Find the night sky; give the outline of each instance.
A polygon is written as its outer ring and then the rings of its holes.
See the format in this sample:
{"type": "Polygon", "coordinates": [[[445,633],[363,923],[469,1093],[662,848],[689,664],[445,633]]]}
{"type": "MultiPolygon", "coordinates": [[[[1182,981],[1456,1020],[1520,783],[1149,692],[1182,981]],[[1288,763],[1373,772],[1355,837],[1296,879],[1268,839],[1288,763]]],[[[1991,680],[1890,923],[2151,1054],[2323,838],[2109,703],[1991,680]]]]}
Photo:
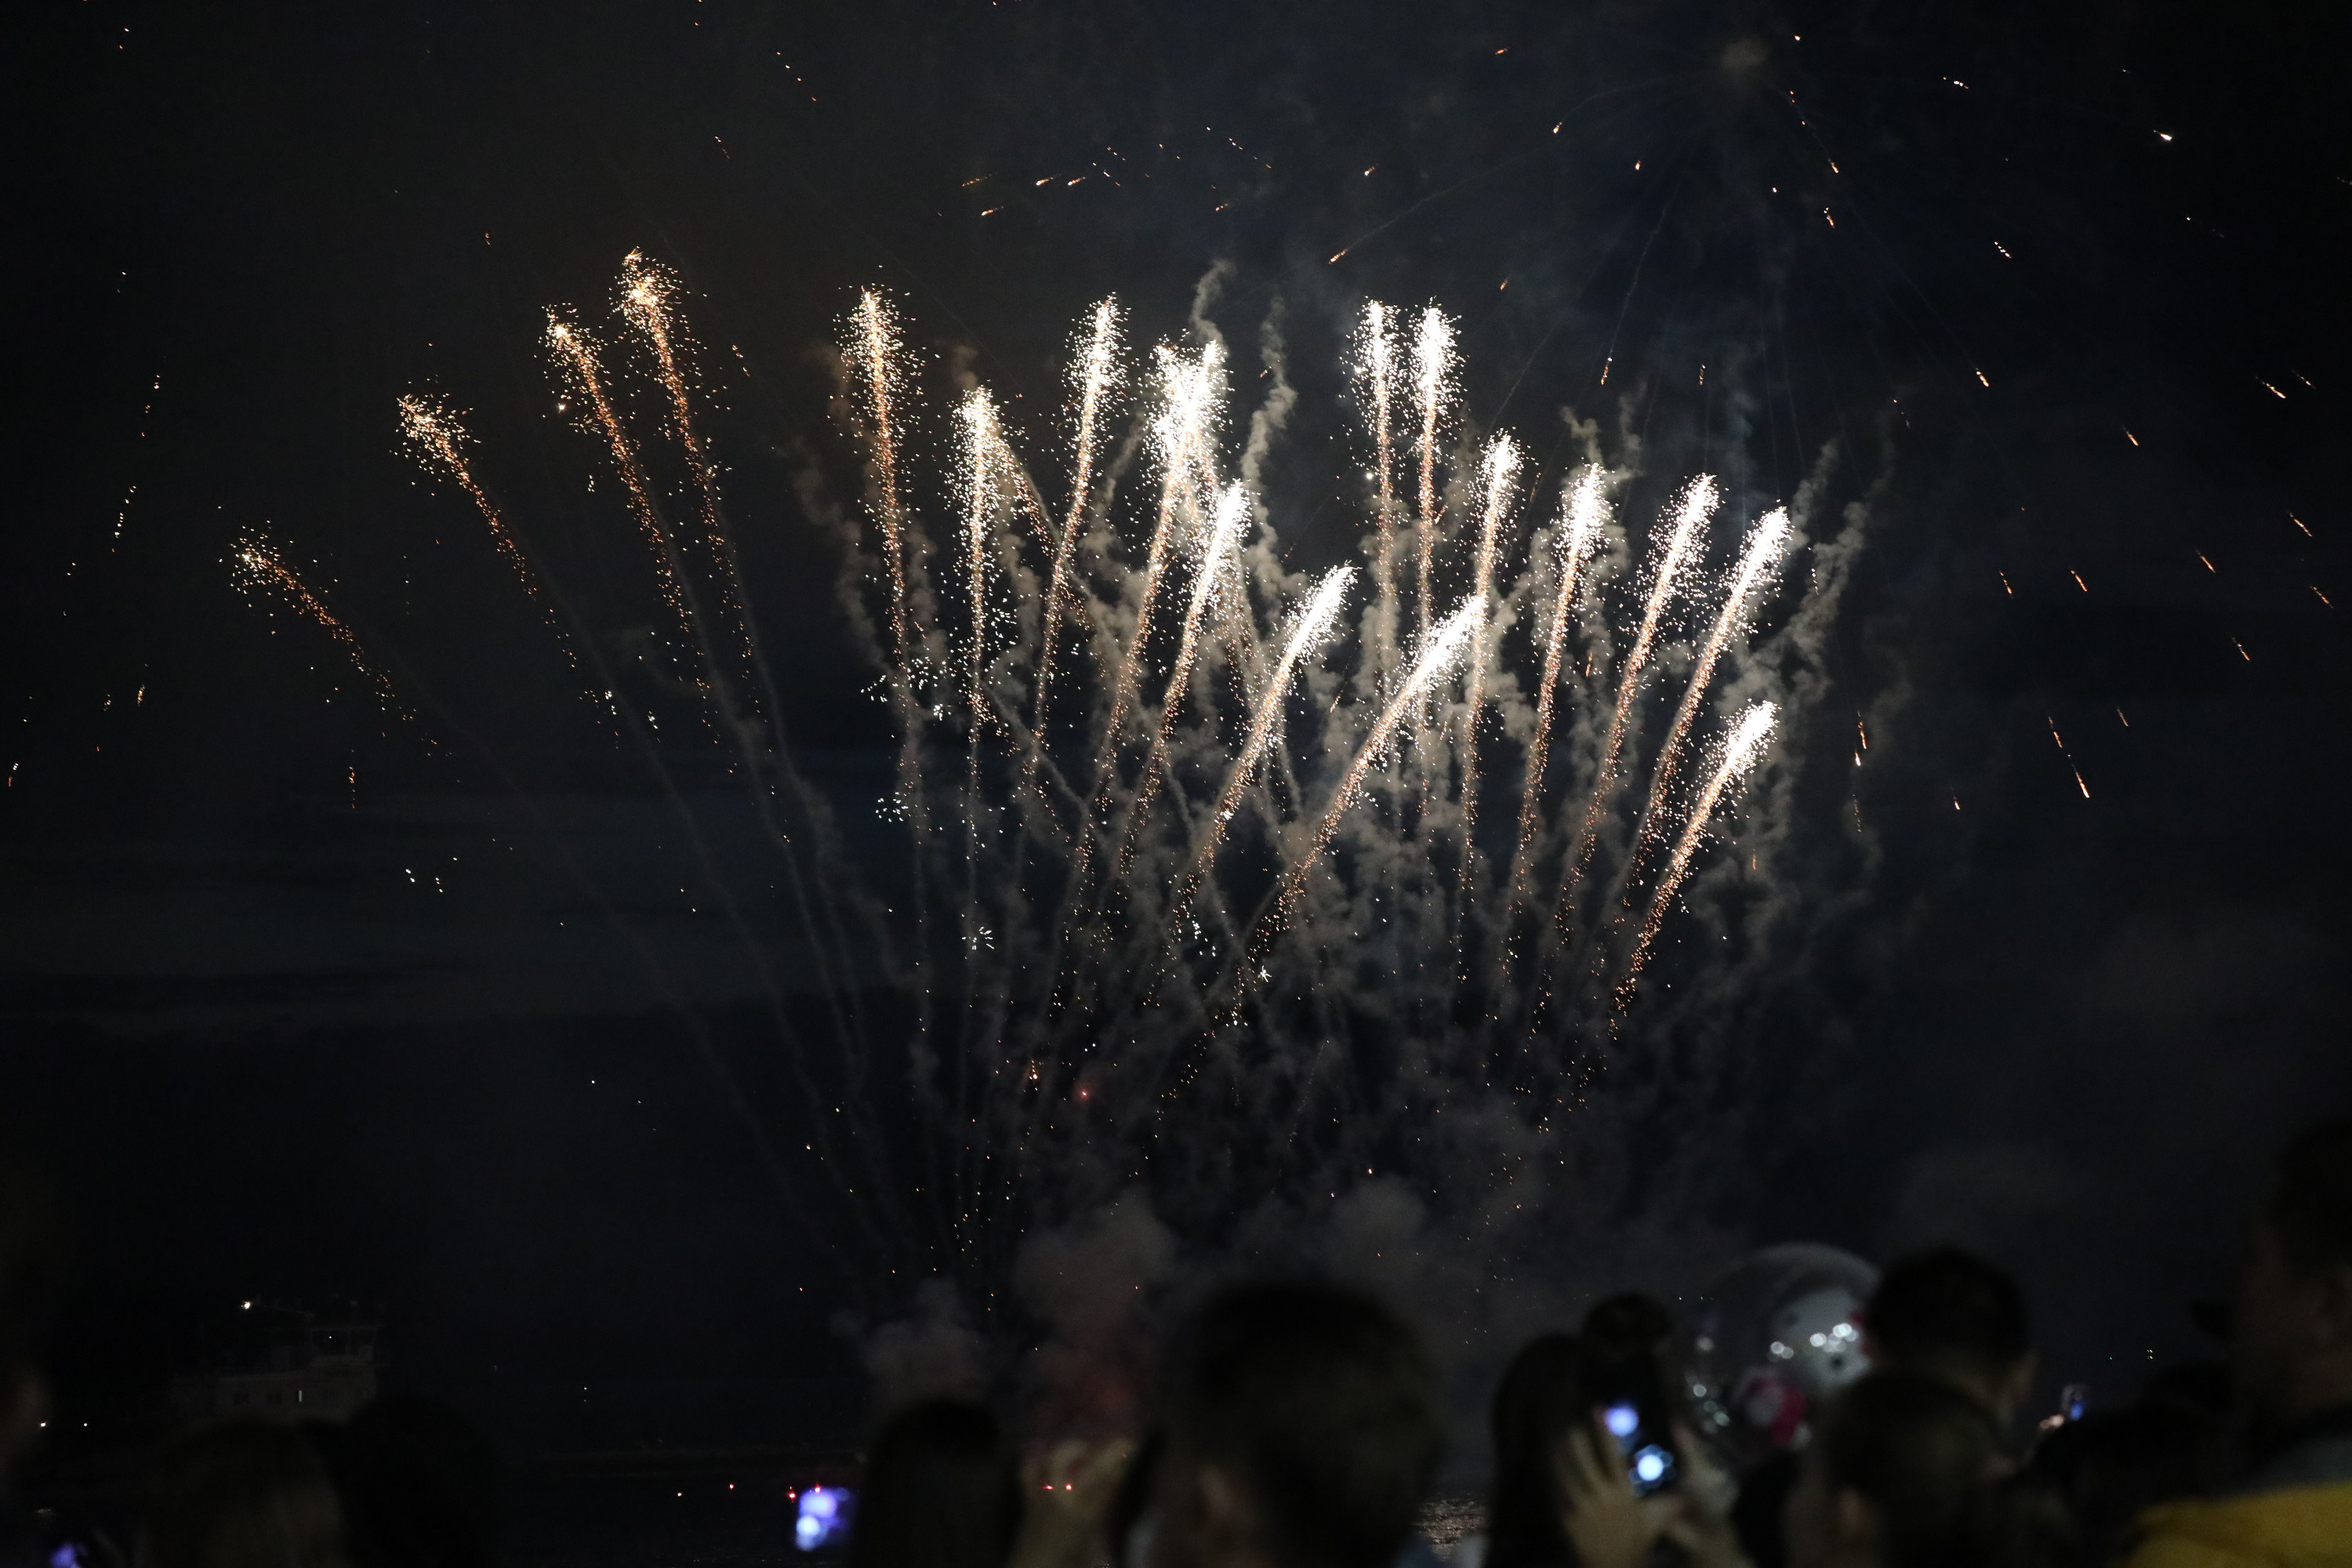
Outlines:
{"type": "MultiPolygon", "coordinates": [[[[613,485],[563,414],[539,340],[550,303],[601,310],[633,247],[678,270],[761,611],[793,671],[785,719],[813,778],[845,807],[887,790],[888,723],[833,608],[834,556],[793,489],[808,454],[844,452],[824,346],[860,285],[892,289],[927,353],[986,378],[1025,429],[1047,426],[1072,322],[1116,289],[1144,339],[1179,332],[1202,275],[1227,263],[1218,318],[1244,338],[1278,305],[1306,408],[1275,498],[1286,561],[1349,560],[1363,514],[1330,494],[1342,336],[1365,298],[1439,302],[1463,318],[1466,417],[1560,462],[1561,409],[1640,433],[1656,475],[1717,469],[1759,507],[1791,495],[1827,440],[1880,488],[1806,745],[1838,782],[1801,799],[1838,849],[1803,880],[1805,921],[1714,1118],[1690,1111],[1675,1136],[1721,1152],[1661,1224],[1715,1248],[1802,1237],[1882,1256],[1927,1239],[1981,1245],[2023,1273],[2053,1373],[2123,1397],[2155,1363],[2203,1351],[2185,1304],[2222,1289],[2262,1163],[2288,1127],[2352,1103],[2344,930],[2352,385],[2352,18],[2323,5],[1087,5],[179,7],[58,5],[10,49],[8,555],[0,626],[0,1130],[38,1150],[76,1194],[85,1289],[59,1366],[68,1406],[104,1413],[171,1369],[205,1315],[245,1297],[380,1303],[394,1378],[467,1403],[521,1446],[836,1433],[858,1420],[860,1339],[892,1284],[846,1279],[761,1159],[737,1098],[782,1142],[806,1114],[767,1074],[755,983],[641,770],[582,712],[571,672],[464,500],[400,453],[394,401],[429,389],[465,409],[511,510],[544,532],[590,619],[617,634],[651,614],[613,485]],[[392,716],[334,641],[232,577],[231,547],[259,528],[327,592],[409,710],[392,716]]],[[[757,854],[743,814],[711,805],[706,830],[730,865],[757,854]]],[[[675,761],[697,793],[718,781],[709,749],[679,737],[675,761]]]]}

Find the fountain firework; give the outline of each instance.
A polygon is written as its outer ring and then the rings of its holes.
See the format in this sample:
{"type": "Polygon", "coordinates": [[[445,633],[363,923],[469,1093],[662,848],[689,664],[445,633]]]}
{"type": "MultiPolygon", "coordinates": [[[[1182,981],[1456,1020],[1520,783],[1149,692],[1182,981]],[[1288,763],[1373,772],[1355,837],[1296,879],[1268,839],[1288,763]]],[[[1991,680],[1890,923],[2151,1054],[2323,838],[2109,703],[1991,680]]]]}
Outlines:
{"type": "MultiPolygon", "coordinates": [[[[1561,485],[1561,512],[1532,534],[1517,512],[1531,458],[1508,431],[1488,437],[1475,467],[1447,443],[1461,393],[1454,323],[1434,305],[1421,310],[1407,353],[1395,311],[1375,302],[1360,317],[1356,382],[1368,431],[1369,596],[1354,567],[1291,572],[1273,547],[1281,508],[1222,476],[1228,369],[1222,342],[1155,347],[1143,386],[1129,387],[1116,304],[1097,303],[1074,340],[1066,479],[1040,489],[1006,403],[971,384],[943,421],[919,396],[927,378],[889,300],[864,289],[842,321],[840,391],[861,449],[862,521],[848,517],[813,474],[801,493],[817,520],[836,519],[847,551],[841,605],[893,715],[896,786],[882,805],[906,846],[897,866],[849,851],[846,831],[793,764],[694,392],[693,353],[672,275],[633,255],[618,300],[685,470],[667,489],[615,396],[605,350],[571,313],[550,313],[549,353],[647,542],[680,642],[655,651],[696,674],[611,703],[657,771],[668,765],[636,712],[656,700],[692,701],[742,749],[739,776],[788,872],[793,938],[812,953],[826,1036],[806,1038],[793,1007],[773,1007],[809,1106],[840,1107],[840,1132],[808,1141],[806,1176],[840,1194],[844,1237],[980,1285],[1001,1280],[1031,1223],[1095,1205],[1139,1183],[1157,1194],[1321,1193],[1435,1113],[1479,1104],[1548,1139],[1574,1060],[1601,1047],[1714,823],[1773,734],[1773,704],[1748,707],[1695,800],[1675,790],[1676,755],[1797,526],[1775,511],[1750,534],[1658,753],[1635,847],[1612,852],[1621,886],[1639,884],[1638,840],[1680,830],[1610,1009],[1549,1003],[1547,1049],[1524,1048],[1547,970],[1518,975],[1509,934],[1538,876],[1560,879],[1541,927],[1554,943],[1579,921],[1576,889],[1643,742],[1638,689],[1691,607],[1721,493],[1711,476],[1692,479],[1665,509],[1629,651],[1610,654],[1608,601],[1622,592],[1608,495],[1633,482],[1586,455],[1561,485]],[[1395,401],[1415,412],[1414,643],[1400,657],[1395,401]],[[1515,839],[1499,879],[1474,844],[1484,794],[1516,791],[1515,839]],[[1532,679],[1510,679],[1512,605],[1540,602],[1532,679]],[[935,593],[925,512],[952,507],[950,584],[935,593]],[[1449,473],[1478,496],[1474,527],[1451,533],[1440,498],[1449,473]],[[908,457],[943,425],[955,458],[944,484],[908,457]],[[671,498],[692,507],[700,534],[683,537],[667,521],[671,498]],[[1144,463],[1141,507],[1119,507],[1120,479],[1144,463]],[[1242,1109],[1264,1137],[1208,1136],[1242,1109]],[[747,658],[759,673],[760,702],[738,695],[747,658]],[[1473,973],[1460,956],[1478,944],[1501,959],[1473,973]],[[1181,588],[1181,620],[1158,607],[1181,588]]],[[[401,420],[420,458],[472,500],[527,586],[565,601],[474,469],[465,431],[444,405],[406,398],[401,420]]],[[[320,599],[257,543],[239,563],[360,652],[320,599]]],[[[604,685],[612,672],[583,627],[572,627],[604,685]]]]}

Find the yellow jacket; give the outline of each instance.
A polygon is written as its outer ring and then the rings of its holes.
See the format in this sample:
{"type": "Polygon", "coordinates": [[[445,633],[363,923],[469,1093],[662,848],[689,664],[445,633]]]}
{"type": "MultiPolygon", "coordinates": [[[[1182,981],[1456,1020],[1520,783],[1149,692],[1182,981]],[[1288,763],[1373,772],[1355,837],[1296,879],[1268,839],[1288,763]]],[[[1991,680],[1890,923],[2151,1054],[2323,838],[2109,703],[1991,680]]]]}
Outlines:
{"type": "Polygon", "coordinates": [[[2217,1499],[2177,1501],[2151,1509],[2140,1521],[2139,1543],[2126,1561],[2133,1568],[2352,1568],[2352,1480],[2284,1488],[2217,1499]]]}

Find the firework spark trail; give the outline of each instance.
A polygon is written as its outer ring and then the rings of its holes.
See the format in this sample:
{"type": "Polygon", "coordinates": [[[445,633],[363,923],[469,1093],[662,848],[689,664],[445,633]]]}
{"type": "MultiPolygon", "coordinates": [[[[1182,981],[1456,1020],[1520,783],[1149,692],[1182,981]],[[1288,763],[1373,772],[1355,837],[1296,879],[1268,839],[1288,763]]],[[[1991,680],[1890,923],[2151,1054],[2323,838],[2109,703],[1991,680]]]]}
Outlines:
{"type": "Polygon", "coordinates": [[[1475,859],[1473,843],[1478,789],[1477,727],[1484,703],[1486,676],[1493,644],[1493,577],[1498,531],[1512,498],[1514,482],[1524,456],[1507,432],[1492,438],[1482,463],[1485,501],[1470,602],[1479,606],[1483,620],[1470,656],[1466,705],[1461,743],[1462,889],[1465,897],[1472,888],[1475,859]]]}
{"type": "Polygon", "coordinates": [[[893,394],[903,380],[903,351],[898,318],[886,300],[871,289],[862,290],[851,321],[852,332],[845,347],[845,357],[858,375],[873,456],[875,482],[881,497],[879,513],[889,572],[894,651],[901,680],[907,679],[910,651],[908,609],[908,588],[898,476],[899,437],[893,419],[893,394]]]}
{"type": "Polygon", "coordinates": [[[1136,847],[1155,803],[1171,736],[1186,702],[1202,619],[1234,563],[1230,559],[1252,510],[1249,495],[1241,481],[1235,479],[1219,495],[1202,549],[1201,557],[1176,655],[1163,697],[1159,724],[1137,788],[1120,852],[1121,875],[1130,872],[1136,847]]]}
{"type": "Polygon", "coordinates": [[[1664,833],[1665,805],[1696,712],[1719,658],[1766,575],[1779,564],[1793,536],[1793,526],[1786,508],[1777,508],[1761,518],[1750,532],[1723,605],[1708,635],[1655,764],[1649,799],[1622,875],[1632,875],[1647,847],[1664,833]]]}
{"type": "Polygon", "coordinates": [[[1389,306],[1373,300],[1366,306],[1359,363],[1360,373],[1370,392],[1377,460],[1377,546],[1374,559],[1376,625],[1381,626],[1384,658],[1392,647],[1396,631],[1394,563],[1394,449],[1391,406],[1395,350],[1389,306]]]}
{"type": "Polygon", "coordinates": [[[1464,656],[1484,621],[1484,606],[1474,600],[1462,605],[1421,642],[1410,673],[1368,733],[1318,826],[1307,851],[1286,876],[1275,906],[1274,924],[1285,921],[1304,889],[1307,875],[1318,861],[1359,792],[1369,771],[1392,738],[1396,729],[1454,662],[1464,656]]]}
{"type": "Polygon", "coordinates": [[[691,588],[674,541],[655,500],[635,445],[610,400],[594,340],[580,327],[550,310],[548,336],[551,347],[572,372],[580,395],[589,402],[630,497],[636,520],[658,555],[663,591],[690,640],[698,640],[698,619],[688,603],[691,588]]]}
{"type": "Polygon", "coordinates": [[[1286,638],[1269,680],[1258,697],[1242,748],[1234,757],[1181,892],[1169,909],[1171,919],[1189,907],[1200,883],[1212,868],[1226,829],[1269,744],[1281,713],[1282,701],[1304,656],[1329,638],[1355,575],[1355,568],[1343,566],[1328,572],[1300,609],[1286,638]]]}
{"type": "Polygon", "coordinates": [[[1514,925],[1523,898],[1548,766],[1549,742],[1570,614],[1584,565],[1599,543],[1606,512],[1601,494],[1606,474],[1596,466],[1589,466],[1564,488],[1564,527],[1557,547],[1558,586],[1546,635],[1545,657],[1538,689],[1535,725],[1529,742],[1515,849],[1507,885],[1506,932],[1514,925]]]}
{"type": "Polygon", "coordinates": [[[970,717],[967,816],[967,852],[977,853],[981,751],[989,714],[985,681],[988,552],[997,495],[1007,457],[992,401],[984,387],[968,393],[957,412],[966,505],[965,530],[967,587],[971,617],[966,693],[970,717]]]}
{"type": "Polygon", "coordinates": [[[241,534],[233,546],[231,558],[252,586],[268,586],[284,595],[299,612],[313,621],[342,646],[352,665],[373,684],[382,698],[397,711],[404,707],[389,679],[369,660],[355,634],[330,610],[320,595],[283,560],[273,545],[257,532],[241,534]]]}
{"type": "Polygon", "coordinates": [[[1746,710],[1733,725],[1719,764],[1695,805],[1689,820],[1659,881],[1616,996],[1621,1008],[1632,996],[1641,969],[1725,789],[1755,765],[1773,731],[1778,708],[1770,701],[1759,701],[1746,710]]]}
{"type": "Polygon", "coordinates": [[[540,591],[524,553],[495,506],[476,481],[464,451],[468,437],[452,412],[414,393],[402,395],[397,404],[401,432],[428,470],[440,473],[458,485],[471,499],[487,523],[496,546],[516,573],[527,594],[536,597],[540,591]]]}
{"type": "MultiPolygon", "coordinates": [[[[814,900],[792,833],[775,813],[772,795],[757,782],[771,775],[781,780],[815,841],[820,863],[827,858],[826,813],[790,753],[782,728],[782,703],[751,604],[735,540],[720,501],[717,468],[698,420],[678,345],[686,339],[674,306],[677,279],[669,270],[634,249],[623,259],[619,311],[654,351],[658,378],[669,398],[672,428],[688,458],[709,547],[722,571],[721,590],[731,614],[741,657],[758,680],[769,712],[762,746],[757,717],[732,715],[728,727],[744,763],[755,809],[783,858],[794,904],[812,942],[821,984],[841,1037],[862,1052],[866,1039],[863,1006],[854,986],[845,999],[834,975],[837,965],[855,966],[836,897],[814,900]]],[[[730,684],[713,674],[723,708],[732,709],[730,684]]]]}
{"type": "Polygon", "coordinates": [[[1213,341],[1190,363],[1162,347],[1163,409],[1153,424],[1153,437],[1161,451],[1164,471],[1157,515],[1149,547],[1133,632],[1118,656],[1107,720],[1095,765],[1088,819],[1079,825],[1076,853],[1082,871],[1091,850],[1091,816],[1105,806],[1117,777],[1117,761],[1124,721],[1134,703],[1173,525],[1180,509],[1196,513],[1198,490],[1212,483],[1210,433],[1222,391],[1223,346],[1213,341]]]}
{"type": "Polygon", "coordinates": [[[1096,426],[1103,396],[1112,384],[1117,340],[1118,314],[1115,299],[1105,299],[1096,306],[1087,346],[1076,369],[1081,390],[1075,469],[1068,516],[1055,546],[1043,616],[1032,724],[1033,739],[1024,786],[1034,781],[1037,754],[1045,736],[1058,632],[1069,594],[1069,565],[1089,499],[1096,443],[1096,426]]]}
{"type": "Polygon", "coordinates": [[[772,710],[779,699],[760,649],[734,539],[720,507],[716,467],[697,419],[679,349],[681,336],[673,303],[677,286],[674,274],[634,250],[624,259],[620,309],[625,319],[645,338],[655,353],[658,378],[669,398],[673,428],[687,455],[697,491],[707,545],[723,571],[722,592],[734,621],[740,655],[761,676],[772,710]]]}
{"type": "Polygon", "coordinates": [[[1720,495],[1713,476],[1702,475],[1686,488],[1659,561],[1656,576],[1637,635],[1620,679],[1614,711],[1597,767],[1592,795],[1582,825],[1563,867],[1561,886],[1554,909],[1554,926],[1568,916],[1570,899],[1592,848],[1600,819],[1611,798],[1624,738],[1638,693],[1640,679],[1687,562],[1696,546],[1700,528],[1719,504],[1720,495]]]}
{"type": "Polygon", "coordinates": [[[1422,416],[1417,523],[1417,627],[1423,638],[1429,635],[1433,611],[1432,568],[1437,522],[1435,479],[1441,417],[1454,393],[1450,380],[1456,364],[1454,324],[1439,309],[1433,305],[1423,310],[1413,349],[1416,394],[1422,416]]]}

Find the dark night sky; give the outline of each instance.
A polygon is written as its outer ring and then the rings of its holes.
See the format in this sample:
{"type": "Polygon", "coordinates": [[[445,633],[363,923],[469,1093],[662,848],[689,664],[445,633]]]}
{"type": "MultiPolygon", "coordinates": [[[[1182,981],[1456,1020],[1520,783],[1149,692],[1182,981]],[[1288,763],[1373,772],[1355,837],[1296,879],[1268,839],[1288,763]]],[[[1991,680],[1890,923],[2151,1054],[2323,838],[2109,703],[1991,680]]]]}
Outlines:
{"type": "MultiPolygon", "coordinates": [[[[1889,456],[1889,490],[1845,618],[1822,745],[1839,761],[1848,710],[1873,724],[1857,799],[1872,848],[1826,883],[1772,1127],[1720,1223],[1756,1240],[1806,1235],[1874,1252],[1953,1235],[2011,1258],[2037,1297],[2056,1370],[2124,1392],[2138,1368],[2198,1348],[2182,1304],[2226,1278],[2236,1216],[2283,1129],[2346,1102],[2346,817],[2352,229],[2351,22],[2329,5],[1049,5],[184,7],[60,5],[10,53],[8,562],[0,621],[1,1127],[42,1149],[78,1193],[89,1264],[66,1389],[95,1408],[167,1364],[194,1321],[230,1299],[346,1294],[385,1303],[399,1375],[474,1402],[537,1440],[571,1384],[614,1387],[616,1437],[836,1424],[854,1349],[825,1325],[840,1296],[666,1005],[665,987],[754,1055],[746,968],[691,891],[658,803],[568,705],[564,669],[468,513],[396,451],[393,399],[431,386],[467,408],[518,513],[542,520],[595,617],[643,618],[578,479],[593,456],[558,416],[535,338],[547,303],[603,301],[621,256],[640,245],[685,276],[766,616],[793,630],[795,737],[841,798],[882,789],[882,715],[829,615],[832,562],[793,510],[793,454],[830,442],[819,348],[856,284],[896,289],[925,339],[1034,406],[1052,398],[1069,321],[1113,288],[1153,334],[1180,328],[1196,279],[1228,259],[1235,324],[1284,301],[1302,375],[1323,376],[1358,300],[1435,299],[1464,315],[1471,416],[1553,436],[1561,405],[1642,424],[1662,471],[1719,466],[1760,498],[1787,496],[1824,438],[1889,456]],[[324,637],[235,592],[225,559],[238,530],[266,525],[381,651],[419,717],[390,723],[324,637]],[[656,953],[658,984],[610,933],[589,885],[656,953]],[[1696,380],[1708,362],[1762,403],[1728,414],[1696,380]]],[[[1354,519],[1299,505],[1298,559],[1340,559],[1354,519]]]]}

